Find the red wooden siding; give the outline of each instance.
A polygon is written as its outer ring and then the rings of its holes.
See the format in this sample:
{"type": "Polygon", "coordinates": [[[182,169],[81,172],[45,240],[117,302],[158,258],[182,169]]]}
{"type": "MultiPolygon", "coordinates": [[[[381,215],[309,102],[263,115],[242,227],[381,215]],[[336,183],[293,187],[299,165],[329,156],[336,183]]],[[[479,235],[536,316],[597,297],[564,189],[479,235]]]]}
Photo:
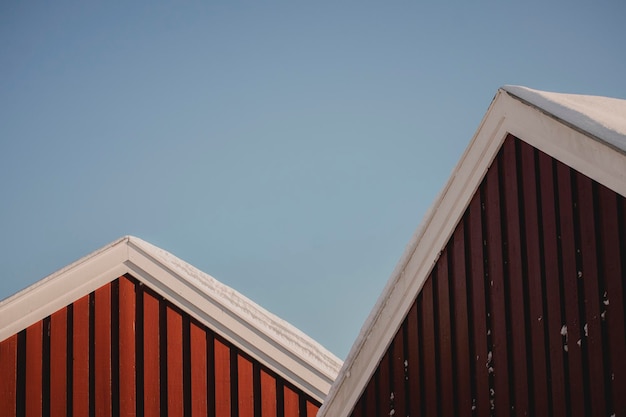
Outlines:
{"type": "Polygon", "coordinates": [[[626,416],[626,338],[624,296],[626,289],[626,199],[513,137],[509,136],[502,147],[397,333],[352,412],[353,417],[390,415],[431,416],[587,415],[602,416],[626,416]]]}
{"type": "Polygon", "coordinates": [[[93,295],[88,295],[78,300],[68,307],[68,316],[72,321],[67,325],[72,327],[72,353],[68,352],[68,357],[72,357],[72,365],[71,370],[72,380],[72,384],[68,386],[68,390],[72,399],[72,407],[73,415],[79,416],[80,415],[85,416],[89,415],[91,401],[92,397],[90,387],[90,352],[93,350],[91,346],[90,339],[90,301],[93,295]]]}
{"type": "Polygon", "coordinates": [[[167,416],[314,417],[320,404],[232,345],[130,276],[123,276],[0,343],[0,416],[167,416]]]}
{"type": "Polygon", "coordinates": [[[17,335],[13,335],[0,344],[0,376],[0,409],[8,415],[15,415],[16,411],[17,397],[17,348],[18,340],[17,335]]]}
{"type": "Polygon", "coordinates": [[[68,387],[67,382],[67,368],[68,364],[67,345],[67,309],[63,309],[51,315],[49,335],[50,343],[50,417],[63,417],[67,415],[67,391],[68,387]]]}

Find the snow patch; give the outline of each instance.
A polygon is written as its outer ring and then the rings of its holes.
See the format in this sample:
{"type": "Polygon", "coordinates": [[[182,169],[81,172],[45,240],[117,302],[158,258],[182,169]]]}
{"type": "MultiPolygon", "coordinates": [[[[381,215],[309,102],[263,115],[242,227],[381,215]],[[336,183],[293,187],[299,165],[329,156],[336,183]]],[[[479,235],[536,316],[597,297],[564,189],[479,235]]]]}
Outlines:
{"type": "Polygon", "coordinates": [[[606,97],[546,92],[519,86],[504,86],[503,89],[512,95],[537,107],[570,125],[625,153],[626,153],[626,100],[606,97]]]}
{"type": "Polygon", "coordinates": [[[269,337],[275,340],[290,351],[315,367],[333,379],[337,376],[342,363],[338,358],[300,330],[266,310],[238,292],[216,280],[216,279],[166,251],[135,237],[128,237],[129,241],[147,253],[172,271],[185,279],[203,293],[223,306],[225,310],[229,311],[261,330],[269,337]]]}

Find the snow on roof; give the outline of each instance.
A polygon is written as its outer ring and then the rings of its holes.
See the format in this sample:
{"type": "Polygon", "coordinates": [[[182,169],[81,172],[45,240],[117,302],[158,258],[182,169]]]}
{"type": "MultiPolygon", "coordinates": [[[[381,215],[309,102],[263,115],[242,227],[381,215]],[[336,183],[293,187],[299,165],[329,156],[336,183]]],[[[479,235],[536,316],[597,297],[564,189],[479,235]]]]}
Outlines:
{"type": "Polygon", "coordinates": [[[341,360],[307,335],[292,325],[263,308],[235,290],[225,285],[206,273],[166,251],[136,237],[128,236],[129,242],[137,246],[161,262],[167,267],[187,280],[208,295],[217,300],[228,310],[237,314],[264,331],[268,336],[278,341],[298,356],[305,358],[319,369],[323,370],[325,374],[332,378],[336,376],[342,364],[341,360]]]}
{"type": "Polygon", "coordinates": [[[170,253],[136,237],[126,236],[115,241],[78,260],[12,296],[0,301],[0,337],[1,341],[127,273],[135,278],[222,336],[319,401],[323,401],[343,362],[314,340],[290,324],[271,313],[236,291],[170,253]]]}
{"type": "Polygon", "coordinates": [[[626,100],[621,99],[597,96],[557,93],[540,91],[520,86],[504,86],[503,90],[559,119],[569,125],[585,132],[621,151],[626,153],[626,100]]]}

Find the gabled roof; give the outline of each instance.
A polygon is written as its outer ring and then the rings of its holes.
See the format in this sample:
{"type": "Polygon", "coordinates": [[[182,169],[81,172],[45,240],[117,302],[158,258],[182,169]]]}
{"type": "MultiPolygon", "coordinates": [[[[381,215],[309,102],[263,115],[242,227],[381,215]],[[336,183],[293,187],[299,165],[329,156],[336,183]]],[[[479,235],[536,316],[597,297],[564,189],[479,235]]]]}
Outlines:
{"type": "Polygon", "coordinates": [[[102,286],[128,273],[253,357],[317,400],[323,400],[341,365],[341,361],[305,334],[256,304],[241,294],[173,255],[138,238],[126,236],[94,252],[12,296],[0,302],[0,341],[5,339],[102,286]]]}
{"type": "Polygon", "coordinates": [[[508,134],[512,135],[620,194],[626,197],[626,100],[601,97],[548,93],[517,86],[505,86],[498,91],[469,145],[445,186],[414,235],[365,323],[323,405],[317,417],[344,417],[348,416],[374,372],[435,264],[508,134]]]}

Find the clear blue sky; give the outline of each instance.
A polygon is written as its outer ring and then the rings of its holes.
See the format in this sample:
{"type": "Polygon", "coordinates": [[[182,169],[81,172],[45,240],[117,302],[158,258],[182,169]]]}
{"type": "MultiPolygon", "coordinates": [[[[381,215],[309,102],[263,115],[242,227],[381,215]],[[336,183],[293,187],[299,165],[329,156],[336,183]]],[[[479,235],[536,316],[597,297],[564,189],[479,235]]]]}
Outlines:
{"type": "Polygon", "coordinates": [[[436,2],[250,2],[113,2],[1,2],[0,16],[0,298],[4,298],[122,235],[133,234],[176,254],[300,328],[343,359],[410,238],[470,140],[499,86],[513,83],[543,90],[626,97],[626,2],[619,0],[595,2],[436,2]]]}

